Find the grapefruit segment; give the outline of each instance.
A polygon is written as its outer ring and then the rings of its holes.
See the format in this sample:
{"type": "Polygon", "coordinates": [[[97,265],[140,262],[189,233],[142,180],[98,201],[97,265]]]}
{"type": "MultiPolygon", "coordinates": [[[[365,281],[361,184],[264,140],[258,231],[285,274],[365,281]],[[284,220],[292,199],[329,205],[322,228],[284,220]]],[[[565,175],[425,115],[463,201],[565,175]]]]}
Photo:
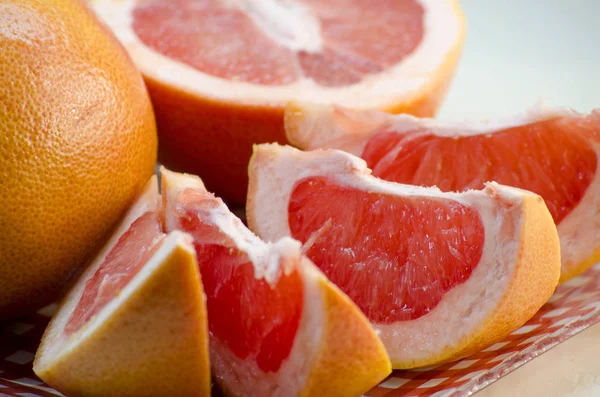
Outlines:
{"type": "Polygon", "coordinates": [[[287,146],[257,145],[249,168],[250,184],[247,207],[248,225],[262,238],[271,242],[287,235],[299,239],[307,256],[360,307],[379,332],[395,368],[409,368],[454,360],[474,352],[503,338],[531,318],[552,294],[559,278],[560,256],[557,232],[549,212],[541,198],[533,193],[492,183],[486,184],[483,190],[460,193],[443,193],[437,189],[404,185],[384,181],[372,176],[364,161],[345,152],[331,150],[299,151],[287,146]]]}
{"type": "Polygon", "coordinates": [[[201,180],[194,176],[175,173],[162,169],[162,191],[165,208],[165,230],[182,230],[192,235],[207,296],[210,337],[210,348],[213,376],[226,393],[233,395],[303,396],[329,395],[334,396],[358,395],[372,387],[390,372],[389,360],[382,344],[366,319],[348,298],[325,278],[307,258],[301,255],[299,243],[287,237],[269,245],[253,234],[230,212],[222,201],[206,191],[201,180]]]}
{"type": "Polygon", "coordinates": [[[562,254],[562,267],[561,282],[571,278],[600,260],[600,248],[596,237],[600,230],[600,175],[598,171],[600,148],[600,110],[585,115],[564,109],[533,108],[528,114],[504,122],[488,123],[450,123],[429,119],[421,119],[406,115],[394,116],[374,111],[356,111],[335,107],[293,103],[287,108],[286,125],[288,138],[294,145],[309,150],[317,147],[342,149],[361,156],[377,177],[396,182],[426,186],[437,186],[443,191],[465,191],[469,189],[480,189],[488,180],[532,191],[543,197],[558,227],[562,254]]]}
{"type": "Polygon", "coordinates": [[[54,388],[68,395],[135,396],[210,396],[210,368],[208,360],[208,334],[206,309],[198,267],[190,237],[180,232],[164,234],[159,220],[160,198],[154,176],[143,193],[125,217],[107,244],[75,283],[61,304],[45,333],[35,358],[34,371],[39,377],[54,388]]]}
{"type": "Polygon", "coordinates": [[[160,162],[172,168],[200,175],[211,189],[227,199],[243,204],[247,185],[246,169],[253,142],[285,142],[283,111],[286,103],[291,99],[342,104],[359,108],[374,108],[432,116],[442,101],[458,61],[464,36],[463,17],[456,0],[348,0],[340,1],[312,0],[93,0],[92,4],[99,15],[111,27],[132,56],[144,76],[154,105],[161,143],[159,152],[160,162]]]}

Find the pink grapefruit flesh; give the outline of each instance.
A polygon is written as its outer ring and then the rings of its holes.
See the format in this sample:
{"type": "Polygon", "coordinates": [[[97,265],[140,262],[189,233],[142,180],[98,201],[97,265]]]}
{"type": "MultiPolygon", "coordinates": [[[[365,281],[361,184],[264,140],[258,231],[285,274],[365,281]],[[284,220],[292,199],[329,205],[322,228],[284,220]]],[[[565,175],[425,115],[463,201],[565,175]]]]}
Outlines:
{"type": "Polygon", "coordinates": [[[114,298],[139,272],[160,246],[166,234],[162,233],[157,212],[147,212],[136,220],[122,236],[95,273],[86,283],[86,287],[75,309],[65,327],[65,333],[69,335],[77,331],[114,298]]]}
{"type": "Polygon", "coordinates": [[[289,206],[289,225],[292,236],[305,244],[304,251],[314,263],[357,304],[370,320],[376,323],[390,323],[419,318],[435,307],[446,292],[468,279],[481,258],[484,241],[484,229],[479,215],[474,209],[454,201],[401,197],[372,192],[366,192],[333,183],[322,177],[314,177],[299,182],[291,194],[289,206]]]}
{"type": "Polygon", "coordinates": [[[306,77],[323,86],[343,86],[360,82],[366,75],[378,73],[400,62],[418,47],[424,35],[424,8],[417,0],[360,0],[326,1],[306,0],[273,5],[272,15],[249,2],[245,6],[233,6],[225,0],[152,0],[138,3],[133,12],[133,30],[144,44],[167,57],[185,64],[201,72],[225,79],[264,85],[286,85],[306,77]],[[313,50],[286,46],[273,37],[289,35],[286,18],[281,19],[275,11],[284,14],[297,7],[317,24],[321,43],[313,50]]]}
{"type": "Polygon", "coordinates": [[[533,191],[543,197],[556,223],[560,223],[579,203],[594,177],[597,167],[597,155],[589,138],[600,130],[600,121],[594,126],[591,119],[578,121],[561,118],[547,120],[506,129],[489,134],[458,137],[438,136],[427,131],[411,131],[405,134],[392,131],[378,133],[369,140],[362,155],[375,176],[395,182],[428,186],[437,186],[444,191],[462,191],[481,188],[485,182],[492,181],[533,191]]]}
{"type": "Polygon", "coordinates": [[[237,248],[233,241],[215,224],[210,221],[211,211],[222,204],[209,192],[187,188],[176,199],[178,203],[175,213],[180,230],[187,232],[194,237],[194,243],[207,297],[207,307],[209,318],[209,328],[214,337],[227,344],[238,358],[245,359],[250,357],[257,362],[259,368],[265,372],[278,370],[282,362],[290,353],[298,327],[302,310],[303,295],[302,282],[297,271],[281,276],[275,286],[270,286],[265,279],[256,279],[254,266],[246,253],[237,248]]]}

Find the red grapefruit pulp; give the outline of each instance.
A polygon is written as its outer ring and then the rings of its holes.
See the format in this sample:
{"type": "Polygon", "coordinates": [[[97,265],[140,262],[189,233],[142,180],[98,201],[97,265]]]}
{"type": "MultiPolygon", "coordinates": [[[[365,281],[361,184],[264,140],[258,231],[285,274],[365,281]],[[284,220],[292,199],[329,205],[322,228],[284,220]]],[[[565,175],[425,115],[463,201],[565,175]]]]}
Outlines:
{"type": "Polygon", "coordinates": [[[262,2],[213,0],[152,0],[138,3],[133,12],[133,29],[142,42],[162,55],[190,66],[198,71],[224,79],[264,85],[286,85],[306,77],[323,86],[341,86],[357,83],[366,75],[380,72],[400,62],[415,50],[422,40],[424,29],[424,8],[417,0],[360,0],[326,1],[306,0],[293,2],[267,1],[262,2]]]}
{"type": "Polygon", "coordinates": [[[397,197],[387,194],[368,192],[337,185],[321,176],[300,181],[290,196],[288,221],[292,236],[305,244],[304,251],[315,264],[358,305],[370,320],[376,323],[388,323],[419,318],[435,307],[447,291],[467,280],[481,259],[484,240],[484,231],[479,214],[474,209],[454,201],[434,200],[424,198],[397,197]]]}
{"type": "Polygon", "coordinates": [[[93,317],[123,289],[138,273],[157,250],[164,239],[165,235],[161,230],[157,212],[147,212],[136,220],[122,236],[95,273],[86,283],[85,289],[65,328],[65,333],[70,334],[76,331],[93,317]]]}
{"type": "Polygon", "coordinates": [[[440,136],[426,130],[401,132],[389,131],[376,134],[368,141],[362,155],[375,176],[395,182],[438,187],[444,191],[462,191],[482,188],[485,182],[492,181],[533,191],[543,197],[556,223],[560,223],[580,201],[593,179],[597,168],[597,155],[590,138],[595,135],[599,138],[600,122],[587,119],[576,122],[562,118],[552,119],[505,129],[493,133],[463,136],[440,136]]]}
{"type": "MultiPolygon", "coordinates": [[[[256,279],[254,266],[247,253],[239,249],[234,241],[219,228],[212,218],[221,204],[213,195],[207,192],[188,188],[175,198],[177,204],[174,211],[169,214],[172,221],[177,223],[177,229],[187,232],[194,237],[194,242],[207,300],[207,307],[209,318],[209,329],[213,336],[229,346],[239,359],[253,358],[264,372],[277,371],[291,350],[302,313],[303,291],[302,283],[297,271],[282,275],[273,286],[264,279],[256,279]]],[[[247,232],[245,237],[250,241],[258,239],[247,232]]]]}

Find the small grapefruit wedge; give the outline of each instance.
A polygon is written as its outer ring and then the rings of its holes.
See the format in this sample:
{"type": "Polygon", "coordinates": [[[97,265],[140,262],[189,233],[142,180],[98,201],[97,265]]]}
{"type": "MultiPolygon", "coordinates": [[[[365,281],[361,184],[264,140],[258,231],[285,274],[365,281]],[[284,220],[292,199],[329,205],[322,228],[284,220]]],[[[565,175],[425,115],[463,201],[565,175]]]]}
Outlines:
{"type": "Polygon", "coordinates": [[[374,108],[432,116],[443,98],[457,64],[464,36],[463,17],[456,0],[167,0],[92,0],[95,10],[110,26],[129,51],[145,78],[154,106],[159,132],[161,162],[169,167],[200,175],[210,189],[226,199],[244,203],[247,183],[246,169],[253,142],[284,142],[283,111],[288,100],[320,101],[361,108],[374,108]]]}
{"type": "Polygon", "coordinates": [[[247,215],[250,228],[267,241],[291,236],[302,242],[305,254],[358,305],[379,332],[395,368],[408,368],[446,362],[465,356],[501,339],[531,318],[553,293],[559,279],[560,257],[557,231],[542,198],[532,193],[491,183],[482,190],[463,193],[442,193],[437,189],[397,184],[373,177],[363,160],[342,151],[318,150],[307,152],[273,144],[256,145],[249,172],[250,178],[247,215]]]}
{"type": "Polygon", "coordinates": [[[557,225],[561,244],[562,262],[561,281],[565,281],[582,272],[600,260],[600,113],[597,109],[587,116],[565,109],[533,108],[524,115],[493,123],[451,123],[402,115],[395,116],[376,111],[356,111],[337,107],[293,103],[286,110],[286,127],[289,140],[296,146],[308,150],[319,148],[341,149],[362,157],[377,177],[396,182],[426,186],[436,186],[445,191],[462,191],[482,188],[485,182],[491,181],[532,191],[543,197],[557,225]]]}
{"type": "Polygon", "coordinates": [[[301,252],[299,243],[289,238],[284,238],[273,244],[266,244],[253,234],[229,211],[224,203],[206,190],[198,177],[162,170],[162,188],[166,230],[182,230],[192,234],[206,293],[210,338],[210,352],[213,376],[228,395],[239,396],[352,396],[359,395],[374,386],[390,373],[390,363],[384,347],[366,318],[348,297],[326,279],[323,275],[301,252]]]}
{"type": "Polygon", "coordinates": [[[210,396],[210,370],[208,354],[208,335],[205,299],[191,238],[183,233],[177,231],[167,235],[163,233],[159,211],[160,200],[156,178],[154,176],[143,193],[131,209],[107,244],[70,290],[45,332],[34,363],[34,371],[46,383],[69,396],[164,396],[210,396]]]}

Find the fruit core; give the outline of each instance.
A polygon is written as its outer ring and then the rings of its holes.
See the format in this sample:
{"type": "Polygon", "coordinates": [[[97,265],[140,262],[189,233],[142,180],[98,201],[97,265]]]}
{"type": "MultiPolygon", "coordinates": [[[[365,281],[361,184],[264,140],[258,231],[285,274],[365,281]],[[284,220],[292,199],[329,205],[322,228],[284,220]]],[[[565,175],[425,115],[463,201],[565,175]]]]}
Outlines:
{"type": "Polygon", "coordinates": [[[165,56],[207,74],[224,79],[263,85],[287,85],[304,78],[311,79],[319,85],[329,87],[351,85],[359,82],[369,75],[381,72],[399,63],[419,46],[424,34],[424,9],[418,0],[352,0],[334,1],[312,0],[147,0],[138,2],[133,11],[133,30],[140,40],[148,47],[165,56]]]}
{"type": "Polygon", "coordinates": [[[514,127],[492,133],[458,137],[437,136],[428,131],[416,131],[405,133],[386,131],[375,135],[367,144],[362,155],[375,176],[389,181],[426,186],[437,186],[443,191],[464,191],[470,189],[481,189],[485,182],[491,181],[532,191],[543,197],[556,223],[560,223],[580,202],[595,175],[597,168],[597,155],[589,140],[589,136],[599,136],[600,123],[591,119],[554,118],[550,120],[514,127]]]}
{"type": "Polygon", "coordinates": [[[76,307],[65,327],[65,334],[72,334],[78,330],[118,295],[139,272],[160,246],[165,236],[161,229],[157,212],[147,212],[134,221],[126,232],[122,235],[91,278],[86,282],[84,290],[76,307]]]}
{"type": "MultiPolygon", "coordinates": [[[[194,243],[207,300],[209,327],[211,334],[231,349],[236,356],[242,359],[251,358],[256,360],[258,366],[263,372],[278,371],[284,360],[289,356],[300,321],[303,307],[303,285],[299,273],[295,270],[288,274],[282,274],[274,285],[256,277],[254,264],[245,252],[239,248],[233,239],[221,229],[215,221],[216,217],[235,217],[226,210],[223,203],[208,192],[187,187],[177,198],[176,206],[166,217],[174,217],[177,221],[177,229],[185,231],[194,237],[194,243]]],[[[241,237],[250,239],[255,244],[264,244],[247,230],[238,230],[249,235],[241,237]]]]}
{"type": "Polygon", "coordinates": [[[320,269],[352,299],[373,323],[390,323],[417,319],[436,307],[446,292],[468,280],[481,258],[484,242],[484,230],[479,214],[471,208],[454,201],[427,197],[400,197],[382,193],[368,192],[347,186],[341,186],[324,177],[311,177],[298,183],[291,194],[288,218],[291,235],[303,243],[304,252],[320,269]]]}

